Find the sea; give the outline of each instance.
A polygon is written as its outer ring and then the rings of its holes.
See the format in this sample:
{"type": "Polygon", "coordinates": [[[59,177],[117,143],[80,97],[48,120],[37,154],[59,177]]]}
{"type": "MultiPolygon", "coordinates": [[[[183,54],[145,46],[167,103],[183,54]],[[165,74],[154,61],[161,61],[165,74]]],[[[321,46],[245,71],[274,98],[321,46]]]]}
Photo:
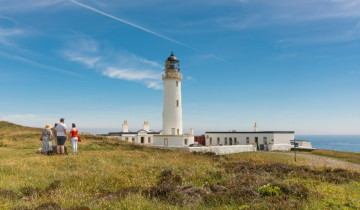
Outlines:
{"type": "Polygon", "coordinates": [[[306,140],[311,141],[312,145],[313,148],[320,149],[334,150],[339,151],[356,152],[360,153],[360,135],[296,135],[295,138],[297,140],[306,140]]]}

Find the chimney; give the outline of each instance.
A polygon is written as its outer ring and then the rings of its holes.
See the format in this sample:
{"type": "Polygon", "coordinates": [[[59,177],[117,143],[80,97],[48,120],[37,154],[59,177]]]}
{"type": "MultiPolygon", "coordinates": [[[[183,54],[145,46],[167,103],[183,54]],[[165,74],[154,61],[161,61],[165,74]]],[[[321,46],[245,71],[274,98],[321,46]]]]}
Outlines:
{"type": "Polygon", "coordinates": [[[128,129],[128,124],[126,120],[125,120],[123,124],[122,125],[122,132],[129,132],[128,129]]]}
{"type": "Polygon", "coordinates": [[[175,128],[171,128],[171,135],[175,135],[175,128]]]}
{"type": "Polygon", "coordinates": [[[258,123],[255,123],[254,128],[254,132],[257,132],[258,127],[257,124],[258,123]]]}
{"type": "Polygon", "coordinates": [[[144,121],[143,128],[143,130],[147,131],[148,133],[149,131],[149,126],[148,121],[144,121]]]}
{"type": "Polygon", "coordinates": [[[190,135],[194,135],[194,129],[192,128],[190,128],[190,135]]]}

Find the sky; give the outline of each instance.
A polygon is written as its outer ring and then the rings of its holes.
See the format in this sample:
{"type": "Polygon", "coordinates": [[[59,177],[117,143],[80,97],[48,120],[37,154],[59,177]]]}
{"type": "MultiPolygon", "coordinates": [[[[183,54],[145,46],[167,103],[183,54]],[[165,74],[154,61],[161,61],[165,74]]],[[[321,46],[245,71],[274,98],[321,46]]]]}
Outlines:
{"type": "Polygon", "coordinates": [[[96,0],[0,0],[0,119],[27,126],[40,127],[56,122],[63,116],[68,126],[74,121],[81,132],[106,133],[110,131],[120,131],[124,120],[128,121],[130,130],[135,131],[142,128],[143,121],[149,121],[151,130],[160,131],[162,126],[162,75],[166,59],[172,51],[180,61],[180,68],[183,75],[182,88],[183,123],[185,134],[193,127],[196,135],[209,131],[252,131],[256,121],[259,131],[293,131],[297,134],[360,134],[360,2],[356,0],[221,0],[166,1],[162,0],[124,0],[120,1],[96,0]]]}

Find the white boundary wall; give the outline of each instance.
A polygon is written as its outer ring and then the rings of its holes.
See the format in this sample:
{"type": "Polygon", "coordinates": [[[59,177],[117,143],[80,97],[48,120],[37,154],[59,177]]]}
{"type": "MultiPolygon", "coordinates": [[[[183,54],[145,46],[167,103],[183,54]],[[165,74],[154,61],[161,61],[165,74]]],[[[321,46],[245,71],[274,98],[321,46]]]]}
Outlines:
{"type": "Polygon", "coordinates": [[[220,146],[200,147],[194,147],[174,146],[166,146],[150,145],[148,146],[152,146],[164,149],[176,149],[185,150],[191,152],[212,152],[218,155],[222,155],[229,154],[245,152],[252,152],[257,151],[256,148],[256,146],[252,145],[246,145],[226,146],[220,146]]]}
{"type": "MultiPolygon", "coordinates": [[[[312,145],[310,141],[302,140],[296,140],[296,142],[298,145],[297,149],[298,148],[303,149],[313,149],[312,145]]],[[[292,146],[294,143],[294,141],[291,141],[292,146]]]]}
{"type": "Polygon", "coordinates": [[[219,146],[201,147],[190,147],[187,149],[191,152],[213,152],[218,155],[231,154],[235,153],[248,152],[252,152],[256,151],[256,146],[252,145],[234,145],[232,146],[219,146]]]}

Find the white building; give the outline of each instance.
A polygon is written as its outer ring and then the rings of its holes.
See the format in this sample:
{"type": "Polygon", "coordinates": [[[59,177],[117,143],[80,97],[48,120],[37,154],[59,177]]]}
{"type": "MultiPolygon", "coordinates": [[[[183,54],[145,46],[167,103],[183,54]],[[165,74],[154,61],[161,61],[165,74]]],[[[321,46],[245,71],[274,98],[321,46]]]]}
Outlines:
{"type": "Polygon", "coordinates": [[[182,115],[182,107],[181,86],[182,76],[180,73],[179,61],[172,52],[165,62],[165,71],[162,77],[164,85],[163,106],[163,129],[161,133],[154,136],[154,145],[159,146],[166,146],[185,147],[189,145],[194,143],[193,129],[191,129],[189,134],[183,134],[182,115]]]}
{"type": "Polygon", "coordinates": [[[282,150],[289,151],[292,146],[290,141],[294,139],[295,135],[295,131],[261,131],[257,132],[252,132],[206,132],[205,135],[206,146],[220,146],[243,145],[254,145],[256,148],[256,150],[265,150],[269,151],[278,150],[282,150]]]}
{"type": "Polygon", "coordinates": [[[134,143],[145,144],[149,145],[153,144],[153,137],[155,134],[159,134],[159,132],[155,132],[151,130],[150,131],[149,124],[146,120],[143,125],[143,129],[133,132],[129,131],[127,121],[123,121],[125,122],[122,125],[122,131],[120,132],[111,132],[107,135],[105,136],[112,137],[116,137],[123,141],[134,143]]]}
{"type": "Polygon", "coordinates": [[[275,150],[290,151],[292,147],[291,141],[295,138],[295,131],[258,131],[258,127],[256,123],[255,123],[253,132],[238,132],[234,131],[230,132],[205,132],[205,142],[206,146],[221,146],[244,145],[253,145],[255,148],[255,150],[260,150],[273,151],[275,150]]]}

